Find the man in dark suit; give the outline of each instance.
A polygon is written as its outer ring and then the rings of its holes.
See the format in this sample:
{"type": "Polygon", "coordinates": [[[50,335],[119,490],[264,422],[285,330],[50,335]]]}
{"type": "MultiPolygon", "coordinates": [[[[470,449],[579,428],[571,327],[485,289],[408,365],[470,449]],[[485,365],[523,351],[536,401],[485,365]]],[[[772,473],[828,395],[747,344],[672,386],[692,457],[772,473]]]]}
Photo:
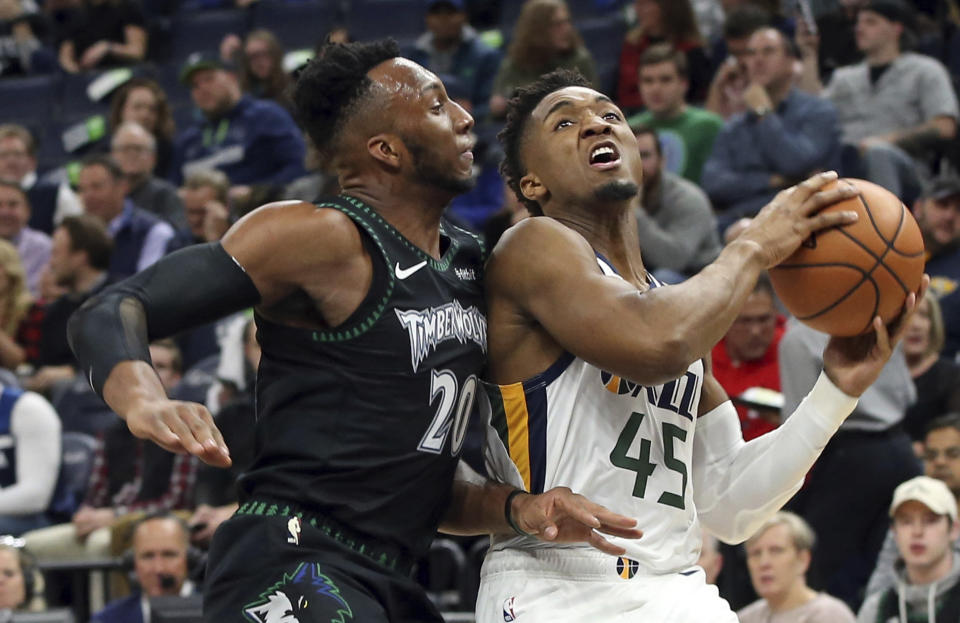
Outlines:
{"type": "Polygon", "coordinates": [[[139,522],[134,529],[132,537],[133,565],[139,589],[130,596],[113,601],[91,618],[91,623],[144,623],[148,618],[150,598],[164,596],[187,596],[194,592],[194,584],[187,579],[188,570],[187,555],[189,544],[189,532],[185,523],[174,515],[164,513],[149,515],[139,522]]]}

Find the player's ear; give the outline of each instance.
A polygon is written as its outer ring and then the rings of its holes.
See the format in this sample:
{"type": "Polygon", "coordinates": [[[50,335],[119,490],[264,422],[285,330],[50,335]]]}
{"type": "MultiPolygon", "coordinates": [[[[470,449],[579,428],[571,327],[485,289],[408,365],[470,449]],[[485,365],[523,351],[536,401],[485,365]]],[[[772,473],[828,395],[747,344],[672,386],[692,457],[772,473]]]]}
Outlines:
{"type": "Polygon", "coordinates": [[[390,167],[399,169],[401,162],[401,153],[399,137],[391,134],[379,134],[369,138],[366,145],[369,154],[376,160],[390,167]]]}
{"type": "Polygon", "coordinates": [[[541,202],[548,197],[548,189],[544,186],[536,175],[532,173],[528,173],[520,179],[519,185],[521,193],[526,199],[534,201],[541,202]]]}

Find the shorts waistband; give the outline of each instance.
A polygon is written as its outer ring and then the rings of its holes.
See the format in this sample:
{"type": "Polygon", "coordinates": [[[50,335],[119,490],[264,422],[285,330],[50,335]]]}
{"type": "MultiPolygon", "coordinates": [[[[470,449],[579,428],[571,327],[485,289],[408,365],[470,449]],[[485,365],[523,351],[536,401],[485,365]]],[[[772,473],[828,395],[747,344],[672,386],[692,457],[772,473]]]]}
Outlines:
{"type": "Polygon", "coordinates": [[[284,501],[257,498],[248,500],[238,508],[235,515],[251,515],[269,517],[297,517],[303,522],[318,530],[337,543],[361,555],[387,570],[409,577],[417,560],[403,548],[382,541],[357,531],[330,517],[284,501]]]}
{"type": "Polygon", "coordinates": [[[639,575],[652,578],[694,574],[702,571],[700,567],[694,566],[680,569],[672,573],[654,573],[642,566],[638,560],[632,558],[614,556],[590,549],[550,547],[550,548],[525,549],[513,548],[489,551],[482,567],[482,576],[510,573],[528,573],[543,577],[561,577],[566,579],[599,580],[629,579],[639,575]]]}

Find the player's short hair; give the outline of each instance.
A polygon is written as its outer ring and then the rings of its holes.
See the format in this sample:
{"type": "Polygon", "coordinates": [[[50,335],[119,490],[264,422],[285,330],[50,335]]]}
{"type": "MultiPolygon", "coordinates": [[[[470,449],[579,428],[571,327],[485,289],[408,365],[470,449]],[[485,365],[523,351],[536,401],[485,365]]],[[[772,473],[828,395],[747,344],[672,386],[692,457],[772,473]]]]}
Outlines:
{"type": "Polygon", "coordinates": [[[113,242],[102,222],[98,219],[90,215],[78,215],[64,218],[58,227],[64,229],[70,237],[70,251],[83,251],[87,253],[89,263],[91,267],[97,270],[107,270],[110,264],[110,260],[113,249],[113,242]]]}
{"type": "Polygon", "coordinates": [[[685,54],[677,50],[669,43],[660,43],[648,47],[641,55],[639,61],[639,71],[648,66],[659,64],[667,62],[673,64],[680,78],[687,79],[689,75],[688,63],[685,54]]]}
{"type": "Polygon", "coordinates": [[[778,525],[786,525],[792,542],[798,551],[812,551],[816,540],[814,531],[804,519],[793,513],[786,511],[779,511],[761,525],[759,529],[744,543],[747,548],[768,530],[778,525]]]}
{"type": "Polygon", "coordinates": [[[506,121],[498,136],[504,151],[504,157],[500,166],[500,172],[509,187],[532,215],[543,215],[542,209],[539,203],[524,197],[520,189],[520,180],[526,173],[526,168],[520,155],[521,148],[526,127],[532,112],[547,95],[561,89],[574,86],[592,88],[591,83],[576,70],[559,69],[544,75],[534,82],[516,90],[508,105],[506,121]]]}
{"type": "Polygon", "coordinates": [[[370,95],[374,83],[366,74],[380,63],[400,56],[399,47],[393,39],[369,42],[341,44],[326,44],[319,53],[300,73],[293,91],[293,97],[298,117],[324,162],[328,161],[331,155],[336,152],[338,139],[346,121],[359,109],[359,105],[370,95]]]}
{"type": "Polygon", "coordinates": [[[924,430],[924,435],[925,437],[934,431],[946,428],[952,428],[960,432],[960,413],[952,412],[940,416],[930,421],[926,426],[924,430]]]}

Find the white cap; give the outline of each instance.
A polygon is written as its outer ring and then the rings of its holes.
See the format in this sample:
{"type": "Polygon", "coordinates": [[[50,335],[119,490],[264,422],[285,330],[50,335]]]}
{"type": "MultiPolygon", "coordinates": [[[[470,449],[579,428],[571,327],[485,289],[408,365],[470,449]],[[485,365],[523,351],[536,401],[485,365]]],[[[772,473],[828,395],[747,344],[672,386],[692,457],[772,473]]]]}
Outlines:
{"type": "Polygon", "coordinates": [[[890,508],[890,515],[893,516],[897,508],[905,502],[915,500],[925,505],[933,512],[940,515],[947,515],[955,522],[958,517],[958,511],[956,499],[945,483],[940,480],[925,476],[918,476],[899,485],[895,490],[890,508]]]}

